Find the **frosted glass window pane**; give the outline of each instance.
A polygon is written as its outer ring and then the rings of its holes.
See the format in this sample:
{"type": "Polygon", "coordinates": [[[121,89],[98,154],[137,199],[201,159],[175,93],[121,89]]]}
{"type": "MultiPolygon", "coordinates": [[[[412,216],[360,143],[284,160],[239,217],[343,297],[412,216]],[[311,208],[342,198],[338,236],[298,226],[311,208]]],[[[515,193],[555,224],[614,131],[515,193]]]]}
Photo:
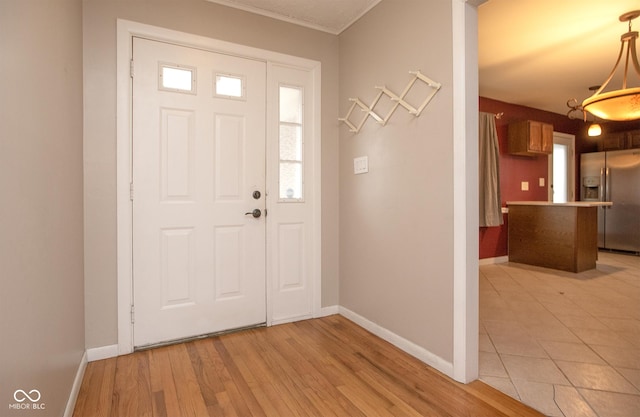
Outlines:
{"type": "Polygon", "coordinates": [[[280,165],[280,184],[279,195],[280,199],[302,199],[302,164],[297,162],[282,162],[280,165]]]}
{"type": "Polygon", "coordinates": [[[279,199],[301,201],[304,197],[303,182],[303,145],[304,141],[303,134],[303,89],[298,87],[280,86],[279,91],[279,158],[280,162],[279,183],[279,199]]]}
{"type": "Polygon", "coordinates": [[[243,97],[243,78],[226,75],[217,74],[216,77],[215,90],[215,94],[218,95],[233,97],[243,97]]]}
{"type": "Polygon", "coordinates": [[[302,161],[302,130],[300,125],[284,125],[283,123],[280,127],[280,159],[290,161],[302,161]]]}
{"type": "Polygon", "coordinates": [[[162,66],[162,87],[168,89],[172,89],[184,91],[193,91],[193,71],[190,69],[176,68],[172,67],[162,66]]]}
{"type": "Polygon", "coordinates": [[[280,86],[280,122],[297,123],[302,123],[302,91],[300,88],[280,86]]]}

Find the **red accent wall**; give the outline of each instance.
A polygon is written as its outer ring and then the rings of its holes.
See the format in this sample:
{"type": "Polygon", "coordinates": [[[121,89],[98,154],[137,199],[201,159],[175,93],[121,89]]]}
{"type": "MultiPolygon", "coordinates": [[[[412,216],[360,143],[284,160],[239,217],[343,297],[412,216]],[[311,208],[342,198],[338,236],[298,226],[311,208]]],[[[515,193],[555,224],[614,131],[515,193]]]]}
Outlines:
{"type": "MultiPolygon", "coordinates": [[[[576,148],[579,141],[578,136],[584,128],[584,123],[580,120],[571,120],[567,116],[486,98],[479,97],[479,111],[496,114],[504,113],[502,117],[496,120],[496,125],[500,150],[500,184],[502,207],[506,206],[506,201],[548,201],[548,159],[547,155],[534,157],[518,156],[508,154],[508,123],[524,120],[533,120],[553,124],[554,131],[576,135],[576,148]],[[524,180],[529,183],[529,191],[521,191],[521,184],[524,180]],[[539,187],[539,178],[544,178],[545,186],[539,187]]],[[[507,230],[508,214],[503,216],[505,223],[499,227],[481,227],[479,231],[479,259],[507,256],[507,230]]]]}

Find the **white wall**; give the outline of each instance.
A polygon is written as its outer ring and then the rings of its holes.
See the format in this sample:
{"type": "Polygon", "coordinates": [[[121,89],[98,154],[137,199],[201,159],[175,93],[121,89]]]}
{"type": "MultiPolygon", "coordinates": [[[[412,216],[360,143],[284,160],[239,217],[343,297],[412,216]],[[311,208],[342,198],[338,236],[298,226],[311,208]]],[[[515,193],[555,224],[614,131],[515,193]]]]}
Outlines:
{"type": "Polygon", "coordinates": [[[84,350],[83,274],[82,123],[82,0],[1,0],[0,6],[0,191],[2,197],[0,207],[0,354],[0,415],[5,416],[59,416],[63,414],[84,350]],[[13,410],[8,405],[15,403],[14,392],[20,389],[28,392],[36,388],[41,394],[39,405],[44,404],[45,411],[13,410]]]}
{"type": "MultiPolygon", "coordinates": [[[[454,274],[462,267],[461,278],[466,279],[466,260],[455,253],[456,244],[466,249],[468,228],[455,218],[456,186],[460,191],[468,179],[462,172],[461,185],[454,168],[459,149],[455,147],[454,113],[456,88],[464,90],[465,67],[462,67],[462,79],[455,80],[456,66],[466,65],[454,59],[453,26],[456,0],[384,0],[340,36],[340,114],[345,115],[350,104],[347,98],[358,97],[369,105],[377,93],[373,86],[383,85],[399,95],[410,79],[409,70],[420,70],[430,78],[442,84],[442,88],[420,116],[416,118],[400,107],[384,128],[370,119],[358,134],[350,133],[346,125],[340,127],[340,305],[391,332],[417,345],[451,366],[454,361],[454,345],[466,342],[454,339],[454,274]],[[353,175],[353,157],[369,156],[369,174],[353,175]],[[462,226],[463,234],[454,233],[462,226]]],[[[477,260],[477,235],[469,237],[471,256],[477,260]]],[[[420,105],[428,90],[411,96],[411,102],[420,105]]],[[[388,99],[383,99],[381,109],[389,109],[388,99]]],[[[363,114],[358,111],[352,120],[359,121],[363,114]]],[[[461,139],[466,141],[463,121],[461,139]]],[[[472,173],[470,192],[475,189],[472,173]]],[[[469,141],[477,140],[477,136],[470,136],[469,141]]],[[[466,209],[462,200],[463,217],[466,209]]],[[[465,326],[464,319],[457,324],[465,326]]]]}
{"type": "Polygon", "coordinates": [[[259,16],[200,0],[140,0],[136,1],[100,0],[84,0],[84,85],[85,117],[84,121],[85,195],[85,226],[86,328],[88,348],[117,344],[116,242],[116,20],[120,18],[316,60],[322,62],[322,270],[322,306],[330,306],[338,304],[338,174],[337,170],[338,134],[337,120],[338,62],[338,40],[336,36],[259,16]]]}

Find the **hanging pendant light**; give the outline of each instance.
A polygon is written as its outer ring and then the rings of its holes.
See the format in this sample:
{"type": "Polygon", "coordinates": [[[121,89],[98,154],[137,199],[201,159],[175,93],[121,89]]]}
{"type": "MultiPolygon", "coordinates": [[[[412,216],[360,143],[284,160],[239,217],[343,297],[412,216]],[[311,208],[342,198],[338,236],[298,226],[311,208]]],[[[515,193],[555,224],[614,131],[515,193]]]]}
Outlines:
{"type": "Polygon", "coordinates": [[[637,31],[631,31],[631,24],[632,20],[640,16],[640,10],[635,10],[624,14],[619,17],[620,22],[629,22],[629,31],[621,36],[621,48],[615,65],[609,76],[597,91],[590,97],[584,100],[581,108],[602,119],[620,121],[627,121],[640,119],[640,87],[627,88],[627,78],[630,61],[640,79],[640,66],[637,55],[636,48],[637,31]],[[603,93],[604,89],[613,77],[621,60],[622,55],[625,49],[626,44],[626,54],[622,85],[621,89],[603,93]]]}
{"type": "Polygon", "coordinates": [[[602,130],[600,124],[596,123],[593,123],[589,126],[588,131],[588,136],[593,137],[600,136],[602,132],[602,130]]]}
{"type": "MultiPolygon", "coordinates": [[[[577,116],[581,115],[584,122],[587,123],[587,112],[583,109],[582,104],[578,104],[578,101],[575,99],[569,99],[566,104],[570,109],[567,114],[568,118],[573,120],[578,118],[577,116]]],[[[602,129],[599,123],[594,120],[589,126],[587,131],[588,137],[594,137],[602,135],[602,129]]],[[[592,91],[598,90],[601,86],[593,86],[588,89],[592,91]]]]}

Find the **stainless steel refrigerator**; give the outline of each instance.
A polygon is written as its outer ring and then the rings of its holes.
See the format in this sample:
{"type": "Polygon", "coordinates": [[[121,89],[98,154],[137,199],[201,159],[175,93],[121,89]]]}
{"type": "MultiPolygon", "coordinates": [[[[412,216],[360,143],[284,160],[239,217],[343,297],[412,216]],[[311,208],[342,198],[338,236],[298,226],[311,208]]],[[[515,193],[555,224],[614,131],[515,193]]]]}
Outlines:
{"type": "Polygon", "coordinates": [[[581,154],[581,201],[610,201],[614,204],[610,207],[598,207],[598,247],[606,249],[628,251],[640,254],[640,149],[600,152],[581,154]]]}

